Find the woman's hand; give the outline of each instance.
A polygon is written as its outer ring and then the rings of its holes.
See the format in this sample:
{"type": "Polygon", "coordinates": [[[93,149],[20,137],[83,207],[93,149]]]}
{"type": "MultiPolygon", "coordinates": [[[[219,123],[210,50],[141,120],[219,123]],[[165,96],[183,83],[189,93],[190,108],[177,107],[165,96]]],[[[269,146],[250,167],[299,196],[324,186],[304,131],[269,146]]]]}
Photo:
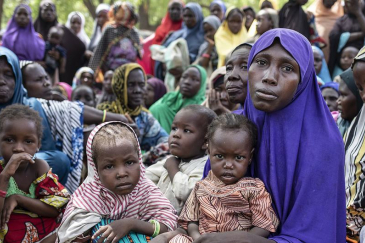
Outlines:
{"type": "Polygon", "coordinates": [[[209,98],[208,100],[210,109],[214,111],[217,115],[221,115],[222,114],[231,112],[227,108],[223,106],[220,100],[220,93],[212,89],[209,93],[209,98]]]}
{"type": "Polygon", "coordinates": [[[5,176],[10,178],[10,177],[14,175],[17,170],[22,162],[34,164],[36,162],[33,160],[33,156],[25,152],[21,152],[23,153],[17,153],[12,155],[12,156],[6,165],[2,173],[5,176]]]}
{"type": "Polygon", "coordinates": [[[114,221],[108,225],[104,226],[101,226],[100,228],[92,237],[93,240],[97,238],[98,236],[102,236],[98,239],[97,243],[109,242],[116,243],[130,232],[133,227],[133,222],[129,219],[122,219],[114,221]]]}
{"type": "Polygon", "coordinates": [[[6,198],[4,204],[2,211],[0,222],[0,229],[4,229],[3,228],[8,221],[9,221],[11,214],[18,204],[18,195],[14,194],[16,195],[12,195],[6,198]]]}

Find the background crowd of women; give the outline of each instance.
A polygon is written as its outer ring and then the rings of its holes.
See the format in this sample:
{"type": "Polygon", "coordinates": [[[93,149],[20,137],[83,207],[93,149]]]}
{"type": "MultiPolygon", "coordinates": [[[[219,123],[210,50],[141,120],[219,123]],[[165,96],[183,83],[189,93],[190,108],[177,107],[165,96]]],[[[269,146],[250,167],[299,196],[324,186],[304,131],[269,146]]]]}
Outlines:
{"type": "MultiPolygon", "coordinates": [[[[346,142],[346,162],[345,169],[347,205],[347,233],[349,242],[358,242],[365,221],[363,188],[364,138],[361,132],[365,123],[363,113],[363,91],[360,80],[365,76],[352,70],[357,59],[362,66],[365,32],[365,0],[316,0],[305,12],[302,7],[307,0],[290,0],[279,10],[276,1],[261,0],[259,12],[248,6],[242,8],[227,6],[222,0],[213,0],[209,7],[210,15],[204,18],[201,6],[195,2],[186,3],[182,0],[171,0],[165,16],[153,35],[142,39],[136,26],[139,20],[134,6],[128,2],[117,2],[113,5],[101,4],[97,7],[93,33],[90,38],[84,31],[85,17],[79,12],[71,12],[65,24],[58,23],[56,5],[50,0],[43,0],[39,7],[39,15],[33,23],[31,8],[24,3],[17,6],[3,33],[0,56],[5,56],[7,60],[0,59],[0,66],[7,61],[14,69],[16,84],[5,101],[0,100],[1,109],[11,104],[19,103],[27,105],[38,111],[43,120],[44,132],[41,149],[37,156],[45,160],[70,192],[74,192],[85,176],[86,155],[83,151],[89,133],[96,125],[106,121],[117,120],[127,122],[135,129],[142,151],[145,164],[150,165],[169,153],[167,141],[175,115],[184,107],[191,104],[205,105],[219,115],[230,112],[248,115],[242,111],[246,100],[248,73],[248,60],[251,47],[267,31],[278,28],[292,29],[302,34],[312,44],[313,62],[317,83],[330,112],[346,142]],[[12,56],[11,51],[18,57],[20,63],[12,56]]],[[[290,37],[286,43],[291,46],[290,37]]]]}

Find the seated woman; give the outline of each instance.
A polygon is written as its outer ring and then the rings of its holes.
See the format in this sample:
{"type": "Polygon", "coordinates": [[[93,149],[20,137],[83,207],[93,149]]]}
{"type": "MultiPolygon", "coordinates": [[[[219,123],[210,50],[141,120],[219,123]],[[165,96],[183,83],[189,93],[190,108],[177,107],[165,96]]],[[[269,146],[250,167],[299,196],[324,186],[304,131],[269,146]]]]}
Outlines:
{"type": "Polygon", "coordinates": [[[312,46],[314,60],[314,64],[315,70],[317,76],[317,80],[318,80],[318,76],[323,82],[323,83],[319,85],[323,85],[325,83],[332,82],[332,79],[330,74],[328,68],[327,64],[325,60],[324,54],[321,49],[316,46],[312,46]]]}
{"type": "Polygon", "coordinates": [[[221,22],[223,22],[225,15],[226,11],[226,7],[224,2],[220,0],[213,0],[210,5],[209,7],[210,15],[214,15],[219,18],[221,22]]]}
{"type": "Polygon", "coordinates": [[[218,67],[221,67],[225,65],[225,60],[227,56],[235,47],[243,42],[247,39],[247,32],[245,27],[244,18],[244,14],[239,8],[230,7],[226,13],[226,17],[222,24],[217,31],[214,37],[217,51],[219,58],[218,63],[218,67]]]}
{"type": "Polygon", "coordinates": [[[180,38],[184,38],[188,45],[190,63],[193,63],[197,57],[199,48],[204,41],[203,19],[203,15],[201,7],[198,3],[194,3],[190,2],[185,7],[183,11],[183,16],[184,24],[181,30],[175,32],[162,44],[166,47],[170,45],[174,41],[180,38]]]}
{"type": "Polygon", "coordinates": [[[112,81],[112,87],[113,91],[116,96],[116,100],[112,102],[105,102],[98,105],[97,109],[130,116],[135,123],[139,131],[138,137],[141,148],[144,151],[148,151],[152,147],[158,144],[166,142],[169,136],[159,123],[147,109],[142,106],[144,99],[144,90],[146,83],[146,76],[141,66],[135,63],[129,63],[131,64],[126,64],[115,70],[112,81]]]}
{"type": "Polygon", "coordinates": [[[340,113],[340,117],[337,120],[337,124],[342,136],[344,136],[352,121],[358,114],[362,107],[363,103],[358,89],[355,82],[353,72],[350,68],[340,75],[339,91],[340,95],[337,101],[338,105],[338,109],[340,113]]]}
{"type": "Polygon", "coordinates": [[[134,25],[138,23],[138,16],[132,4],[128,2],[121,2],[117,1],[111,8],[109,12],[109,19],[110,21],[104,29],[100,40],[89,63],[89,67],[95,72],[96,81],[100,83],[103,79],[103,76],[107,71],[116,69],[122,65],[128,63],[135,62],[141,57],[140,52],[141,48],[140,43],[140,37],[134,26],[134,25]]]}
{"type": "MultiPolygon", "coordinates": [[[[311,46],[307,39],[295,31],[284,29],[275,29],[267,32],[253,45],[249,60],[249,90],[244,109],[244,115],[257,125],[258,131],[258,139],[257,148],[254,152],[252,163],[246,175],[261,179],[272,198],[272,205],[280,223],[276,232],[270,235],[268,239],[246,232],[240,231],[204,234],[193,243],[204,243],[233,242],[248,243],[327,242],[345,242],[346,232],[344,165],[344,148],[342,139],[334,121],[322,97],[317,84],[313,63],[313,56],[311,46]],[[324,178],[323,175],[332,175],[324,178]]],[[[175,235],[169,232],[154,239],[150,242],[166,242],[175,235]]]]}
{"type": "Polygon", "coordinates": [[[198,65],[191,65],[182,75],[180,82],[180,90],[173,92],[169,92],[149,108],[154,117],[156,118],[167,133],[170,133],[173,120],[177,112],[184,107],[191,104],[200,104],[204,101],[205,97],[206,89],[206,73],[205,69],[198,65]]]}
{"type": "Polygon", "coordinates": [[[2,46],[6,47],[14,52],[18,56],[19,60],[42,61],[44,56],[45,50],[45,43],[41,36],[35,31],[32,22],[31,10],[29,6],[25,4],[20,4],[15,8],[14,13],[8,24],[8,25],[2,39],[2,46]]]}
{"type": "Polygon", "coordinates": [[[198,64],[203,67],[207,70],[208,76],[215,70],[217,69],[218,61],[218,55],[216,49],[214,40],[214,36],[216,32],[221,24],[219,18],[213,15],[212,15],[205,18],[204,17],[203,26],[205,36],[205,40],[203,44],[200,46],[198,56],[198,64]]]}
{"type": "MultiPolygon", "coordinates": [[[[364,242],[365,238],[365,232],[364,223],[365,217],[364,210],[365,206],[364,201],[364,172],[363,168],[365,156],[364,151],[365,138],[364,134],[365,126],[365,106],[362,106],[361,110],[350,126],[344,138],[346,151],[345,158],[345,175],[346,197],[347,220],[346,221],[348,242],[364,242]]],[[[365,97],[364,93],[365,85],[365,74],[364,70],[365,66],[365,48],[362,48],[356,57],[352,66],[354,78],[363,102],[365,102],[365,97]]]]}
{"type": "Polygon", "coordinates": [[[122,115],[110,113],[104,113],[96,109],[85,106],[79,102],[76,103],[67,101],[60,102],[33,98],[28,98],[25,90],[22,84],[22,77],[18,59],[13,52],[6,48],[0,46],[0,74],[4,79],[0,86],[0,111],[4,108],[12,104],[21,104],[26,105],[37,111],[42,118],[43,134],[40,151],[35,155],[40,159],[45,160],[53,170],[53,173],[57,174],[61,183],[66,186],[70,193],[74,192],[79,185],[82,162],[82,121],[87,124],[98,124],[105,121],[110,121],[114,120],[127,121],[127,119],[122,115]]]}
{"type": "Polygon", "coordinates": [[[222,115],[220,114],[228,113],[236,109],[239,105],[235,103],[230,102],[229,98],[224,81],[226,72],[226,66],[219,68],[212,73],[209,80],[209,91],[208,98],[204,101],[203,105],[209,108],[214,111],[217,115],[222,115]]]}

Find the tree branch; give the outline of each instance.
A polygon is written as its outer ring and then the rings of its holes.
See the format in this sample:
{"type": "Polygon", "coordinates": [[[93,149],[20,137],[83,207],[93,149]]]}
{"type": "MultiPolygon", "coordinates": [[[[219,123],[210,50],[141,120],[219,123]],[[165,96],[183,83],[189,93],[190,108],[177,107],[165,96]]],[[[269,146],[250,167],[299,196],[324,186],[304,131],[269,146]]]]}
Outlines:
{"type": "Polygon", "coordinates": [[[91,16],[95,19],[96,17],[96,7],[93,3],[92,0],[83,0],[84,5],[86,6],[91,16]]]}

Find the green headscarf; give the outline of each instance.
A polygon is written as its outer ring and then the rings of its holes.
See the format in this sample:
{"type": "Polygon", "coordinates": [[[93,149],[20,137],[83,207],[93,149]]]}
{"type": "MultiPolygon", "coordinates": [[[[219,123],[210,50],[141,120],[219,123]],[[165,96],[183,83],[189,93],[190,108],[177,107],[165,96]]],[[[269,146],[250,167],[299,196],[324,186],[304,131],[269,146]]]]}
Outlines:
{"type": "Polygon", "coordinates": [[[206,86],[206,80],[207,76],[206,72],[204,68],[198,65],[191,65],[187,68],[193,67],[197,68],[199,71],[201,79],[201,83],[200,88],[198,92],[194,97],[190,98],[183,98],[180,91],[170,92],[164,95],[163,97],[150,107],[150,111],[153,115],[156,118],[167,133],[170,133],[173,120],[177,112],[187,105],[196,104],[201,104],[205,100],[206,86]]]}

